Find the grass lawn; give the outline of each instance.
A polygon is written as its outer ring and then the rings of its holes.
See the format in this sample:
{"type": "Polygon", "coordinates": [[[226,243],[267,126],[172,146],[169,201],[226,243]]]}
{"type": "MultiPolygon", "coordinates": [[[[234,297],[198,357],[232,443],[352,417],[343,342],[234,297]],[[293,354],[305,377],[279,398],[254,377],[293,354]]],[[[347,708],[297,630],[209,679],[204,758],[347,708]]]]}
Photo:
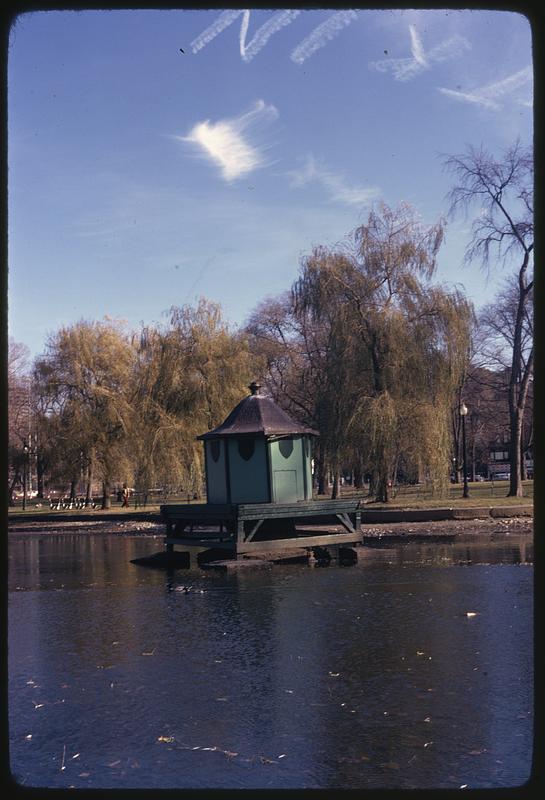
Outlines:
{"type": "MultiPolygon", "coordinates": [[[[405,508],[417,509],[451,507],[476,507],[529,505],[533,504],[533,480],[523,481],[524,497],[507,497],[509,482],[505,481],[469,483],[469,499],[462,498],[463,484],[451,484],[447,497],[433,497],[428,489],[423,485],[406,485],[393,488],[389,504],[372,502],[372,508],[386,508],[390,509],[405,508]]],[[[48,500],[43,501],[40,507],[40,501],[35,498],[28,500],[25,514],[36,515],[53,513],[69,517],[83,513],[91,516],[96,513],[117,515],[135,511],[144,515],[151,513],[158,513],[160,505],[164,503],[188,503],[187,495],[170,495],[167,500],[155,498],[143,508],[141,505],[135,506],[134,497],[128,509],[122,509],[120,501],[112,500],[110,511],[103,511],[99,508],[85,511],[75,509],[56,512],[51,511],[48,500]]],[[[367,499],[366,492],[356,491],[349,487],[343,487],[342,497],[367,499]]],[[[15,506],[8,509],[8,516],[22,512],[22,500],[17,500],[15,506]]],[[[201,503],[206,502],[205,497],[191,502],[201,503]]],[[[317,499],[330,499],[328,495],[317,499]]]]}
{"type": "MultiPolygon", "coordinates": [[[[533,480],[523,481],[524,497],[507,497],[509,486],[509,481],[481,482],[468,482],[469,498],[463,498],[463,484],[451,484],[446,497],[434,497],[425,485],[405,485],[392,488],[390,503],[372,503],[373,508],[412,508],[416,509],[450,507],[470,507],[516,505],[533,505],[533,480]]],[[[346,489],[343,496],[359,496],[354,490],[346,489]]]]}

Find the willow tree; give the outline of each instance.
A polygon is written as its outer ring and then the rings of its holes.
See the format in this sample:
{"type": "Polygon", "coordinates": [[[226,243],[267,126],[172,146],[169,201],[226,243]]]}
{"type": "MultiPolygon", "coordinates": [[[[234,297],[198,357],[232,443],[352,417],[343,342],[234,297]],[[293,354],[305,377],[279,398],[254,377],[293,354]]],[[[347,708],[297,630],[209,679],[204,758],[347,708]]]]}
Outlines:
{"type": "Polygon", "coordinates": [[[320,482],[323,486],[326,469],[331,471],[333,478],[332,498],[340,494],[340,468],[351,456],[351,434],[357,424],[362,386],[362,375],[357,365],[358,342],[354,335],[353,311],[343,295],[342,287],[348,285],[354,274],[354,263],[343,251],[317,246],[311,254],[302,259],[300,276],[292,287],[293,313],[304,332],[304,347],[305,359],[314,374],[313,389],[314,425],[320,432],[318,447],[318,466],[321,471],[320,482]]]}
{"type": "Polygon", "coordinates": [[[330,387],[326,438],[339,459],[350,442],[360,441],[373,475],[373,490],[379,500],[388,501],[388,484],[393,480],[397,461],[401,455],[420,463],[420,471],[430,475],[434,488],[441,492],[448,480],[450,456],[449,412],[453,390],[467,361],[471,308],[463,296],[430,284],[444,232],[442,220],[431,226],[424,226],[413,209],[405,203],[393,210],[383,203],[370,213],[366,223],[358,227],[343,247],[332,250],[321,248],[302,263],[301,275],[294,287],[298,308],[311,311],[316,322],[326,320],[334,341],[343,343],[332,350],[335,356],[328,365],[331,375],[330,387]]]}
{"type": "Polygon", "coordinates": [[[156,484],[162,485],[168,492],[182,487],[190,494],[201,493],[203,469],[202,445],[195,440],[197,436],[217,426],[247,391],[247,385],[253,377],[247,343],[242,335],[230,329],[222,317],[220,306],[201,298],[197,306],[171,307],[167,324],[157,328],[144,328],[137,343],[138,359],[136,374],[136,403],[139,435],[132,441],[137,465],[137,487],[144,490],[156,484]]]}
{"type": "Polygon", "coordinates": [[[328,293],[319,276],[327,275],[330,260],[341,257],[320,246],[302,260],[302,272],[314,279],[296,281],[291,290],[275,298],[268,298],[257,307],[249,319],[246,330],[250,338],[252,352],[263,364],[262,380],[273,397],[289,414],[304,424],[320,431],[320,436],[314,445],[313,458],[315,467],[314,474],[319,495],[325,493],[328,473],[333,474],[333,496],[337,497],[340,487],[340,470],[349,453],[345,431],[350,427],[351,403],[346,392],[354,393],[355,385],[348,379],[352,364],[350,354],[352,344],[346,335],[347,327],[343,322],[343,310],[337,302],[334,293],[321,303],[319,313],[316,312],[317,302],[312,302],[310,282],[314,289],[328,293]],[[345,386],[344,392],[339,392],[339,386],[345,386]]]}
{"type": "Polygon", "coordinates": [[[78,473],[85,458],[90,465],[91,474],[102,480],[102,507],[108,509],[114,480],[120,477],[128,479],[130,471],[128,447],[134,416],[132,403],[134,351],[129,338],[119,323],[109,320],[99,322],[81,321],[73,325],[63,327],[48,339],[44,355],[38,359],[36,366],[44,391],[49,395],[52,415],[57,418],[56,460],[65,466],[65,475],[71,482],[78,473]]]}
{"type": "Polygon", "coordinates": [[[478,260],[485,269],[506,264],[513,268],[516,279],[516,294],[513,298],[513,321],[509,376],[508,403],[510,422],[510,496],[522,496],[521,451],[522,426],[527,395],[533,372],[533,347],[529,351],[525,359],[523,340],[527,310],[532,301],[534,232],[533,211],[533,150],[516,143],[505,151],[500,158],[494,158],[482,148],[478,150],[470,147],[465,154],[446,157],[445,167],[452,173],[456,183],[449,194],[451,214],[475,208],[477,212],[472,224],[471,237],[466,249],[466,262],[471,263],[478,260]]]}

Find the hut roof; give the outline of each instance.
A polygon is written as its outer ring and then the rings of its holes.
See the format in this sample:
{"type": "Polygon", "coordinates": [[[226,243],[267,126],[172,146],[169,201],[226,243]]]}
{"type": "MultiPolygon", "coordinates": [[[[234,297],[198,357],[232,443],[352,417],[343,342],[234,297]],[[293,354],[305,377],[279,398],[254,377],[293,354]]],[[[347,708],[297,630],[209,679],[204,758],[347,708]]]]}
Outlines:
{"type": "Polygon", "coordinates": [[[298,434],[318,436],[318,432],[295,421],[269,398],[259,395],[260,386],[254,382],[249,386],[251,394],[242,400],[238,404],[230,413],[221,425],[210,431],[197,437],[202,440],[226,436],[237,436],[249,434],[268,436],[298,434]]]}

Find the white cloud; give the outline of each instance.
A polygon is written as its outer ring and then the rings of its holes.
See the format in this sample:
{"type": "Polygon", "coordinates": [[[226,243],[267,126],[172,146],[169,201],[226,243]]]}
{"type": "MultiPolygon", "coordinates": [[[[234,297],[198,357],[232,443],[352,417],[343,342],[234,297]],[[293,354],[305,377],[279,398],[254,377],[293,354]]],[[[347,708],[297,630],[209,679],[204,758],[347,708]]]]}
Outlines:
{"type": "Polygon", "coordinates": [[[369,67],[381,72],[391,71],[395,79],[399,81],[407,81],[424,71],[430,69],[433,64],[439,63],[459,57],[466,50],[470,48],[468,40],[457,34],[445,40],[426,52],[424,48],[420,37],[414,25],[409,25],[409,30],[411,42],[411,58],[386,59],[370,63],[369,67]]]}
{"type": "Polygon", "coordinates": [[[292,188],[298,188],[314,181],[325,187],[333,201],[348,205],[362,206],[367,204],[377,197],[381,191],[376,187],[352,186],[347,184],[343,176],[335,173],[317,163],[312,155],[308,155],[304,167],[299,170],[287,172],[292,188]]]}
{"type": "MultiPolygon", "coordinates": [[[[439,91],[443,94],[459,101],[475,104],[491,110],[501,110],[502,106],[500,101],[504,96],[512,93],[532,82],[533,71],[530,66],[517,72],[500,81],[477,88],[469,92],[465,92],[439,87],[439,91]]],[[[519,102],[525,105],[531,105],[531,102],[524,99],[519,102]]]]}
{"type": "Polygon", "coordinates": [[[223,119],[213,123],[208,120],[197,123],[185,137],[175,137],[180,140],[197,146],[201,154],[220,168],[222,176],[226,181],[232,181],[265,165],[265,159],[263,153],[258,146],[250,143],[245,133],[246,129],[254,126],[258,123],[271,121],[279,115],[274,105],[267,104],[262,100],[258,100],[250,111],[238,117],[223,119]]]}

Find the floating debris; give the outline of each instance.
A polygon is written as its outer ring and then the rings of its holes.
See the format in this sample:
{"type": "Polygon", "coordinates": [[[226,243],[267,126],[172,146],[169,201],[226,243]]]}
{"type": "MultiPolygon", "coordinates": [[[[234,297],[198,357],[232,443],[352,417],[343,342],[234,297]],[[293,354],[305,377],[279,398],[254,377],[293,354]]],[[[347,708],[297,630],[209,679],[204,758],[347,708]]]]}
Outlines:
{"type": "Polygon", "coordinates": [[[162,742],[171,743],[175,741],[175,738],[172,736],[164,736],[162,735],[158,737],[157,741],[162,742]]]}
{"type": "Polygon", "coordinates": [[[474,617],[478,615],[478,612],[471,611],[467,611],[469,612],[466,612],[466,617],[470,618],[474,617]]]}

